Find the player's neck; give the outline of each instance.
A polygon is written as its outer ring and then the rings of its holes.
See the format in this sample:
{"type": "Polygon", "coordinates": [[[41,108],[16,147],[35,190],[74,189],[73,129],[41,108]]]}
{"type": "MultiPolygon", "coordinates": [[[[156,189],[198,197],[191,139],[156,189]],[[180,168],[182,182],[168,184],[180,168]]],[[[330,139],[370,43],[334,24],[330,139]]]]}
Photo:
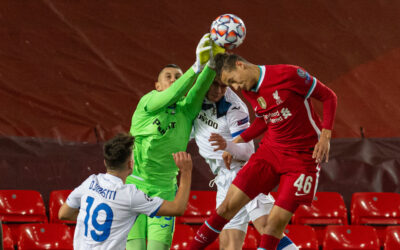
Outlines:
{"type": "Polygon", "coordinates": [[[261,72],[260,71],[260,67],[259,69],[258,65],[250,64],[250,69],[251,79],[252,79],[250,88],[254,88],[257,84],[260,79],[261,72]]]}
{"type": "Polygon", "coordinates": [[[124,185],[126,183],[126,179],[128,175],[127,175],[124,173],[120,171],[107,170],[107,174],[109,174],[119,178],[123,181],[124,185]]]}

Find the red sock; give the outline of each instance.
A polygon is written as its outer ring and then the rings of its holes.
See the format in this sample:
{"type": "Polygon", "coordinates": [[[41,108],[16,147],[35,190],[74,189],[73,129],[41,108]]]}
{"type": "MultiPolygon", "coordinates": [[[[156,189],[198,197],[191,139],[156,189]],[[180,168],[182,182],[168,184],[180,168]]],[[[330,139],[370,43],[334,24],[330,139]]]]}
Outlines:
{"type": "Polygon", "coordinates": [[[194,239],[191,244],[189,249],[194,250],[199,249],[203,249],[207,246],[211,244],[218,236],[224,225],[228,223],[229,221],[219,215],[218,215],[215,210],[211,215],[206,221],[199,229],[196,233],[194,239]]]}
{"type": "Polygon", "coordinates": [[[269,250],[276,250],[277,247],[279,243],[280,239],[277,238],[273,236],[265,234],[264,233],[261,237],[261,241],[258,249],[269,250]]]}

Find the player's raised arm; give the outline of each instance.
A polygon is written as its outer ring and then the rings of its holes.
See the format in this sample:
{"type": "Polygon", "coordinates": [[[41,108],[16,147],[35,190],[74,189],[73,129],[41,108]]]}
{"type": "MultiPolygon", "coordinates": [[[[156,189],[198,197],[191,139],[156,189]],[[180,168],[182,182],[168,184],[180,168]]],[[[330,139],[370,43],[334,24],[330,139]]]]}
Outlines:
{"type": "Polygon", "coordinates": [[[213,49],[209,52],[210,54],[210,59],[207,65],[199,76],[195,84],[190,90],[185,98],[185,106],[189,114],[191,114],[195,117],[201,109],[201,106],[206,94],[214,80],[216,73],[214,69],[215,67],[214,56],[217,54],[222,53],[226,50],[222,48],[213,43],[214,42],[209,41],[213,49]]]}
{"type": "Polygon", "coordinates": [[[191,184],[192,166],[192,160],[190,154],[183,152],[180,152],[173,154],[174,161],[180,170],[180,182],[178,190],[174,201],[164,201],[161,206],[156,215],[159,216],[177,216],[181,215],[185,212],[189,196],[191,184]]]}
{"type": "Polygon", "coordinates": [[[153,112],[158,110],[164,107],[169,106],[176,102],[183,96],[187,93],[192,86],[198,74],[202,70],[209,59],[210,52],[211,48],[208,36],[204,35],[198,44],[196,51],[196,61],[193,66],[174,82],[171,86],[164,90],[156,93],[151,96],[146,102],[145,110],[149,112],[153,112]]]}

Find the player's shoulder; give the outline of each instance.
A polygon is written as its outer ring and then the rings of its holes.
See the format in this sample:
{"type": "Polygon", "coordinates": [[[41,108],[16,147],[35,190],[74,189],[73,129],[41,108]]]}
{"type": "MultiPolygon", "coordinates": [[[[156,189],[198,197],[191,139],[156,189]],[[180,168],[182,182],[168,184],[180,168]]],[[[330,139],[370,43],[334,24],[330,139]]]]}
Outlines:
{"type": "Polygon", "coordinates": [[[225,100],[231,104],[228,110],[228,113],[237,112],[248,112],[247,107],[246,105],[238,95],[232,90],[228,87],[226,92],[225,95],[225,100]]]}
{"type": "Polygon", "coordinates": [[[285,74],[292,74],[297,72],[297,71],[302,68],[296,65],[286,64],[279,64],[275,65],[265,65],[266,73],[285,74]]]}

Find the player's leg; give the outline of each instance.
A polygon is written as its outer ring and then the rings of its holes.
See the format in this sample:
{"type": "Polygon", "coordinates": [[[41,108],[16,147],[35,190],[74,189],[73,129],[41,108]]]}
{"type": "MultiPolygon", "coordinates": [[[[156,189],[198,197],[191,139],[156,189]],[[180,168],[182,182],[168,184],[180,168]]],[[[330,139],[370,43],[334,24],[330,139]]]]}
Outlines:
{"type": "Polygon", "coordinates": [[[260,247],[267,249],[273,249],[277,246],[279,241],[282,237],[284,229],[290,220],[293,214],[300,204],[311,205],[317,186],[319,173],[319,165],[315,163],[311,157],[311,153],[303,152],[295,152],[289,153],[288,152],[280,155],[281,162],[280,171],[284,172],[281,176],[278,192],[278,196],[269,216],[267,224],[265,228],[265,234],[262,235],[260,247]]]}
{"type": "Polygon", "coordinates": [[[253,198],[257,196],[261,192],[265,191],[269,192],[278,182],[279,178],[274,171],[269,163],[264,159],[265,153],[258,150],[250,159],[246,165],[240,170],[232,184],[231,184],[226,197],[222,203],[206,222],[197,232],[195,237],[189,249],[203,249],[214,241],[225,224],[246,204],[253,198]]]}
{"type": "Polygon", "coordinates": [[[133,226],[128,235],[126,247],[126,250],[146,250],[146,245],[147,225],[147,216],[143,214],[140,214],[137,218],[134,225],[133,226]]]}
{"type": "MultiPolygon", "coordinates": [[[[250,219],[257,230],[261,235],[266,233],[265,230],[268,221],[268,217],[274,204],[275,200],[271,195],[260,194],[247,204],[246,208],[249,214],[250,219]]],[[[277,250],[298,250],[298,248],[287,236],[283,235],[283,238],[281,238],[277,247],[277,250]]]]}
{"type": "MultiPolygon", "coordinates": [[[[242,208],[224,227],[219,236],[219,243],[220,249],[229,250],[238,250],[242,249],[247,230],[249,219],[246,209],[242,208]]],[[[220,206],[227,194],[230,185],[235,177],[237,173],[240,169],[240,167],[233,169],[229,170],[222,167],[219,171],[217,176],[215,179],[215,183],[217,186],[216,207],[220,206]]]]}
{"type": "Polygon", "coordinates": [[[175,217],[169,216],[156,216],[152,218],[148,218],[148,235],[147,240],[148,238],[147,249],[150,250],[166,250],[170,249],[172,242],[174,232],[175,224],[175,217]]]}
{"type": "Polygon", "coordinates": [[[219,239],[219,245],[221,250],[241,250],[243,245],[246,234],[245,232],[237,229],[223,229],[220,234],[219,239]]]}

